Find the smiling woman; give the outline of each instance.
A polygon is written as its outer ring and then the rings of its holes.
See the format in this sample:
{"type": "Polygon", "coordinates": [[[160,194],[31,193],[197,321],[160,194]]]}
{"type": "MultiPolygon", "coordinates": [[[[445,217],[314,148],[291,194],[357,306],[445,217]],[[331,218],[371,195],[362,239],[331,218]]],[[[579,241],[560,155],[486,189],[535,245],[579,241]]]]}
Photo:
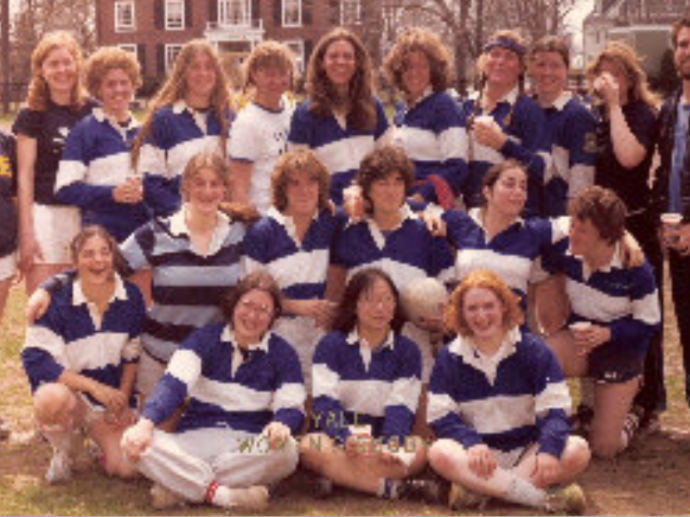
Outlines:
{"type": "Polygon", "coordinates": [[[570,484],[553,493],[545,491],[552,485],[570,482],[587,467],[590,455],[586,440],[571,435],[567,415],[571,398],[556,358],[541,340],[520,330],[522,315],[517,298],[500,278],[486,270],[477,270],[467,275],[452,295],[446,311],[446,324],[457,336],[438,356],[431,376],[428,412],[430,423],[439,438],[429,451],[430,465],[442,476],[453,483],[450,499],[451,506],[460,509],[476,508],[489,496],[547,511],[581,513],[584,509],[584,496],[578,485],[570,484]]]}
{"type": "Polygon", "coordinates": [[[86,64],[86,83],[90,93],[101,102],[101,107],[77,124],[68,137],[56,179],[56,198],[63,204],[79,206],[83,224],[100,224],[121,243],[136,229],[149,219],[149,214],[143,203],[144,192],[141,178],[133,171],[130,155],[130,148],[138,130],[138,124],[129,110],[129,104],[135,89],[141,85],[140,68],[136,58],[130,53],[116,47],[102,47],[91,56],[86,64]]]}
{"type": "Polygon", "coordinates": [[[123,281],[115,269],[122,263],[116,243],[102,227],[90,226],[81,231],[72,242],[72,254],[77,276],[54,293],[52,303],[46,314],[27,329],[26,341],[21,357],[34,394],[34,410],[40,431],[53,447],[53,457],[45,479],[50,483],[64,482],[71,478],[71,455],[72,433],[82,429],[99,446],[103,456],[101,463],[107,473],[131,478],[136,472],[120,453],[119,442],[125,428],[133,422],[135,401],[133,390],[141,344],[140,338],[145,316],[145,307],[141,294],[135,286],[123,281]]]}

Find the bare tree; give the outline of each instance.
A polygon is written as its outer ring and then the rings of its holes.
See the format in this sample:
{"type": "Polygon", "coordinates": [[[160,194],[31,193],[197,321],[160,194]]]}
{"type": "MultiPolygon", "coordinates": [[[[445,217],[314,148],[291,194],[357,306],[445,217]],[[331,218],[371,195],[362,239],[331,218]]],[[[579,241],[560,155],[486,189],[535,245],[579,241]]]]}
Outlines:
{"type": "Polygon", "coordinates": [[[12,80],[16,83],[27,83],[31,72],[26,65],[29,61],[31,53],[40,39],[48,32],[56,30],[65,30],[73,34],[81,46],[85,54],[89,53],[96,47],[95,16],[95,0],[23,0],[15,17],[12,29],[12,53],[10,58],[12,63],[12,70],[16,72],[12,80]]]}

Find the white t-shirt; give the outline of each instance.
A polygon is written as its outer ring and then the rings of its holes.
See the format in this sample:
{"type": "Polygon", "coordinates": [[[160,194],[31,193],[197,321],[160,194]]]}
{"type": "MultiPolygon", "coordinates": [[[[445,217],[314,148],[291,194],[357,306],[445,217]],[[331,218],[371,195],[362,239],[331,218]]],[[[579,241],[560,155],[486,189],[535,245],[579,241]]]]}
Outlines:
{"type": "Polygon", "coordinates": [[[270,177],[276,161],[280,155],[286,151],[287,145],[287,140],[294,104],[283,98],[281,111],[271,111],[252,102],[247,104],[239,113],[232,126],[231,134],[230,155],[231,159],[248,162],[253,165],[250,187],[250,201],[259,212],[264,216],[270,204],[270,177]]]}

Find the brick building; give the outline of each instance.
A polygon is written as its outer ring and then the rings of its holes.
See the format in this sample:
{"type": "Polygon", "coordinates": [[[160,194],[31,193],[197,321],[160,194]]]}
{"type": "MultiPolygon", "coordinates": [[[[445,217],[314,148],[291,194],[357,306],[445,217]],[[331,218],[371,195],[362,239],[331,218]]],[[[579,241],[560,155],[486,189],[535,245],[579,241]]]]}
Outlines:
{"type": "Polygon", "coordinates": [[[304,66],[313,46],[324,33],[338,25],[346,25],[355,28],[361,23],[361,0],[96,0],[96,20],[99,45],[116,45],[136,53],[142,66],[145,83],[144,94],[150,93],[166,75],[182,45],[192,38],[205,38],[216,46],[231,77],[236,78],[237,65],[256,44],[266,39],[274,39],[284,42],[294,50],[300,67],[304,66]]]}

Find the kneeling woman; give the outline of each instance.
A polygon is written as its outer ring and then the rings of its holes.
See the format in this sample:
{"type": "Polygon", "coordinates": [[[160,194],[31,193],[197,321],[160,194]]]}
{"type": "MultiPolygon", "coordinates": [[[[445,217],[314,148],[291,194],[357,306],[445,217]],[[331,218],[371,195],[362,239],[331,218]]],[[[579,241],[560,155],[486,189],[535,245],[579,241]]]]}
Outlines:
{"type": "Polygon", "coordinates": [[[355,274],[347,285],[332,331],[319,342],[314,356],[312,373],[315,427],[320,431],[302,438],[300,450],[304,466],[325,478],[319,488],[328,488],[331,483],[392,499],[396,499],[421,483],[403,482],[404,478],[418,473],[426,464],[425,447],[421,439],[410,435],[421,388],[421,357],[417,345],[399,334],[402,321],[397,290],[390,278],[378,268],[367,268],[355,274]]]}
{"type": "Polygon", "coordinates": [[[77,270],[76,276],[53,294],[53,301],[45,315],[27,329],[26,341],[21,357],[32,387],[35,414],[40,430],[53,447],[54,454],[45,479],[50,483],[66,481],[71,477],[70,445],[73,432],[82,429],[103,450],[102,463],[107,473],[127,477],[137,472],[122,456],[119,445],[122,433],[136,418],[130,407],[140,348],[140,336],[145,316],[145,306],[142,295],[134,285],[122,281],[115,271],[115,264],[122,261],[115,240],[101,227],[92,226],[84,229],[74,239],[71,245],[72,258],[77,270]]]}
{"type": "Polygon", "coordinates": [[[493,497],[549,511],[581,512],[584,508],[584,498],[580,488],[573,484],[553,493],[545,491],[550,486],[570,481],[585,469],[590,457],[588,445],[583,439],[569,435],[567,415],[571,402],[567,386],[555,357],[542,341],[521,331],[522,316],[517,298],[495,274],[485,270],[478,270],[469,274],[452,294],[446,313],[446,325],[458,336],[439,353],[431,376],[427,418],[439,438],[429,451],[430,465],[442,476],[453,483],[450,500],[451,506],[471,507],[493,497]]]}
{"type": "Polygon", "coordinates": [[[266,273],[258,272],[247,276],[223,299],[222,308],[225,322],[209,325],[194,332],[173,355],[165,373],[145,405],[140,420],[124,434],[122,444],[125,454],[138,465],[139,470],[156,483],[152,491],[152,504],[160,508],[188,502],[207,502],[221,507],[253,509],[264,507],[268,501],[267,485],[283,479],[294,471],[298,462],[297,444],[291,437],[302,424],[305,395],[298,358],[291,346],[270,331],[273,321],[280,313],[280,292],[274,280],[266,273]],[[154,427],[170,417],[188,395],[191,399],[175,433],[167,433],[154,427]]]}
{"type": "Polygon", "coordinates": [[[566,375],[574,377],[588,377],[594,380],[594,412],[589,433],[593,454],[602,457],[612,457],[627,447],[639,423],[637,415],[631,411],[633,400],[640,387],[644,361],[649,344],[655,333],[660,331],[660,309],[656,284],[651,267],[646,260],[640,265],[627,264],[621,246],[626,220],[626,209],[624,203],[613,191],[594,185],[584,190],[570,202],[569,209],[571,220],[569,238],[563,242],[558,252],[543,264],[554,273],[563,273],[566,279],[566,291],[571,308],[570,327],[549,337],[547,343],[554,351],[566,375]]]}

